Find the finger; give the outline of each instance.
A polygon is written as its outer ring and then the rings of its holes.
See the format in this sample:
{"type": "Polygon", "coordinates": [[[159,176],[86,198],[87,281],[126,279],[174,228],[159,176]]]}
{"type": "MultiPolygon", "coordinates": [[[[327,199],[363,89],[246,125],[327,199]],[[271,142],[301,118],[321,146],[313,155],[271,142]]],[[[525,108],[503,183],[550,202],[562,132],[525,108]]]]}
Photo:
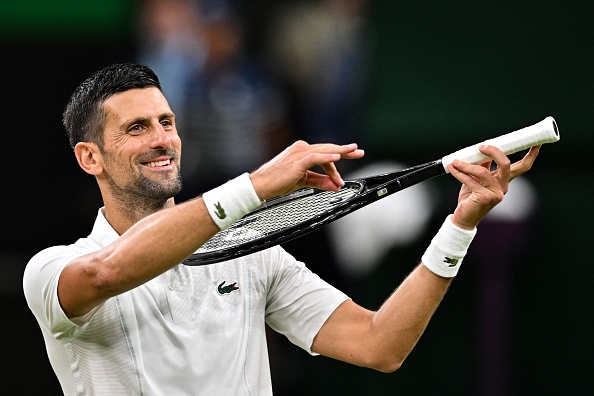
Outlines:
{"type": "Polygon", "coordinates": [[[512,163],[510,174],[510,181],[522,174],[530,170],[536,159],[542,146],[543,145],[539,145],[531,148],[528,152],[523,158],[523,159],[513,164],[512,163]]]}
{"type": "Polygon", "coordinates": [[[463,189],[466,199],[473,198],[468,202],[472,202],[484,208],[491,208],[502,200],[507,191],[508,184],[498,181],[490,171],[484,167],[473,165],[458,160],[454,160],[448,167],[451,174],[464,185],[463,189]]]}
{"type": "Polygon", "coordinates": [[[325,164],[322,164],[322,168],[323,168],[326,174],[338,189],[343,186],[344,186],[344,182],[334,163],[329,163],[325,164]]]}
{"type": "Polygon", "coordinates": [[[482,153],[490,157],[497,164],[497,168],[494,174],[495,178],[506,183],[510,180],[511,163],[509,159],[505,153],[497,147],[489,145],[482,145],[478,148],[482,153]]]}
{"type": "MultiPolygon", "coordinates": [[[[351,159],[358,159],[364,156],[364,150],[359,149],[356,143],[344,145],[322,144],[310,145],[307,149],[307,154],[303,157],[301,165],[307,169],[319,164],[333,183],[330,189],[336,191],[345,184],[334,163],[342,158],[351,159]]],[[[322,182],[327,183],[328,179],[322,182]]]]}
{"type": "MultiPolygon", "coordinates": [[[[329,162],[321,165],[325,172],[330,178],[337,188],[344,186],[344,182],[341,176],[336,167],[334,162],[329,162]]],[[[357,159],[362,158],[365,154],[364,150],[358,148],[356,144],[343,146],[344,149],[349,151],[341,153],[341,158],[348,159],[357,159]]]]}
{"type": "Polygon", "coordinates": [[[358,149],[358,148],[350,152],[346,153],[341,155],[342,158],[347,159],[358,159],[362,158],[365,154],[365,151],[362,149],[358,149]]]}
{"type": "Polygon", "coordinates": [[[361,148],[360,150],[355,142],[350,144],[343,145],[327,144],[315,144],[310,146],[312,152],[327,153],[335,153],[340,154],[341,158],[350,159],[358,159],[364,156],[365,152],[361,148]]]}
{"type": "Polygon", "coordinates": [[[486,163],[479,166],[474,165],[458,160],[454,160],[448,167],[448,169],[453,176],[462,183],[473,190],[486,187],[488,175],[491,175],[487,167],[485,167],[486,163]]]}
{"type": "Polygon", "coordinates": [[[316,144],[310,145],[302,141],[298,141],[292,145],[293,150],[292,150],[289,155],[297,160],[301,160],[303,165],[307,168],[310,168],[316,165],[321,165],[332,162],[336,162],[342,158],[351,159],[357,159],[363,157],[364,151],[358,148],[357,144],[355,143],[345,145],[325,144],[316,144]]]}
{"type": "MultiPolygon", "coordinates": [[[[302,169],[306,170],[311,168],[317,165],[324,167],[328,164],[332,164],[337,161],[341,160],[341,155],[337,153],[326,153],[314,152],[310,152],[295,161],[300,167],[302,169]]],[[[330,166],[329,171],[332,172],[332,168],[330,166]]]]}
{"type": "Polygon", "coordinates": [[[305,183],[302,187],[308,187],[337,192],[340,190],[340,186],[333,181],[330,176],[318,173],[312,171],[308,171],[305,179],[305,183]]]}
{"type": "Polygon", "coordinates": [[[340,156],[346,155],[345,156],[358,150],[358,145],[355,143],[340,145],[328,143],[308,144],[302,141],[294,143],[301,147],[306,149],[311,152],[324,153],[326,154],[331,153],[336,153],[342,155],[340,156]]]}

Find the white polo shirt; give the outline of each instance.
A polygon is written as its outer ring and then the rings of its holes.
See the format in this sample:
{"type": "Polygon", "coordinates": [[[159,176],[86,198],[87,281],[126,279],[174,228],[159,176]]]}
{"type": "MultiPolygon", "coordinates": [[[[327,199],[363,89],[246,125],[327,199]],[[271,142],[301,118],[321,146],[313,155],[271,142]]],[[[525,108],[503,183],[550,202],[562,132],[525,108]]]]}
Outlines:
{"type": "Polygon", "coordinates": [[[42,330],[50,362],[66,395],[271,395],[272,390],[265,332],[265,323],[286,336],[290,341],[309,352],[315,335],[336,307],[346,300],[347,296],[322,280],[281,248],[276,247],[232,261],[204,266],[193,267],[179,265],[141,286],[108,300],[94,311],[80,318],[68,319],[61,308],[57,295],[57,285],[61,271],[73,258],[98,250],[116,240],[118,236],[100,210],[91,234],[68,246],[56,246],[43,250],[31,259],[24,273],[24,290],[26,299],[42,330]]]}

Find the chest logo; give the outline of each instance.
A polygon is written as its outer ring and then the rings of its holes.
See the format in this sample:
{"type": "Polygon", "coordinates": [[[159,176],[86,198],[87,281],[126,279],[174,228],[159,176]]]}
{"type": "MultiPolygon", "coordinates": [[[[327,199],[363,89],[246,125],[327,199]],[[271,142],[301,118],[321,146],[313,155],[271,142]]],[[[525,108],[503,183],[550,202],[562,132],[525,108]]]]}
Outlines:
{"type": "Polygon", "coordinates": [[[224,295],[224,294],[228,294],[234,291],[238,291],[240,289],[239,288],[236,284],[237,282],[227,285],[225,285],[226,281],[223,281],[223,282],[219,284],[217,289],[219,294],[224,295]]]}

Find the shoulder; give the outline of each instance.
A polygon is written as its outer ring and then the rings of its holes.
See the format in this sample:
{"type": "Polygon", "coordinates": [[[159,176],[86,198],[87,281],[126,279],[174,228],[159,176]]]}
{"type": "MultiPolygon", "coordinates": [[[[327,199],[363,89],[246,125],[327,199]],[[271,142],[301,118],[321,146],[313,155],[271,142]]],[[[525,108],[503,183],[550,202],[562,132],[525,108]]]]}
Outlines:
{"type": "Polygon", "coordinates": [[[34,255],[29,261],[25,269],[25,278],[32,276],[37,273],[47,270],[50,267],[56,267],[61,265],[65,265],[71,260],[76,257],[90,252],[97,249],[93,249],[85,243],[85,239],[82,239],[71,245],[59,245],[46,248],[34,255]]]}
{"type": "Polygon", "coordinates": [[[91,238],[87,237],[78,239],[75,243],[68,245],[58,245],[46,248],[35,254],[29,261],[25,270],[25,277],[31,276],[50,267],[54,267],[67,264],[71,260],[76,257],[101,249],[103,247],[91,238]]]}
{"type": "Polygon", "coordinates": [[[41,272],[46,271],[50,267],[55,267],[66,260],[69,257],[76,258],[76,249],[71,245],[61,245],[47,248],[39,252],[32,257],[27,264],[24,274],[24,278],[27,279],[32,277],[41,272]]]}
{"type": "Polygon", "coordinates": [[[48,291],[56,287],[62,269],[71,261],[75,258],[92,251],[93,250],[78,241],[75,244],[54,246],[44,249],[33,256],[26,265],[23,276],[23,288],[25,296],[29,304],[33,304],[40,303],[43,298],[44,294],[47,295],[48,291]]]}

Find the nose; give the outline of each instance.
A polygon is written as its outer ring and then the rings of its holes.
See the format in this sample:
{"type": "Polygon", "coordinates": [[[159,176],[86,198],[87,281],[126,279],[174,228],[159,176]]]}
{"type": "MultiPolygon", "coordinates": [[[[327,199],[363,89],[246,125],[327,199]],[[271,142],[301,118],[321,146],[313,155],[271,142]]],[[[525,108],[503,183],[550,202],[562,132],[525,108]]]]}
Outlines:
{"type": "Polygon", "coordinates": [[[154,127],[154,132],[151,141],[151,148],[166,148],[170,147],[172,143],[171,138],[171,131],[167,131],[159,122],[155,128],[154,127]]]}

